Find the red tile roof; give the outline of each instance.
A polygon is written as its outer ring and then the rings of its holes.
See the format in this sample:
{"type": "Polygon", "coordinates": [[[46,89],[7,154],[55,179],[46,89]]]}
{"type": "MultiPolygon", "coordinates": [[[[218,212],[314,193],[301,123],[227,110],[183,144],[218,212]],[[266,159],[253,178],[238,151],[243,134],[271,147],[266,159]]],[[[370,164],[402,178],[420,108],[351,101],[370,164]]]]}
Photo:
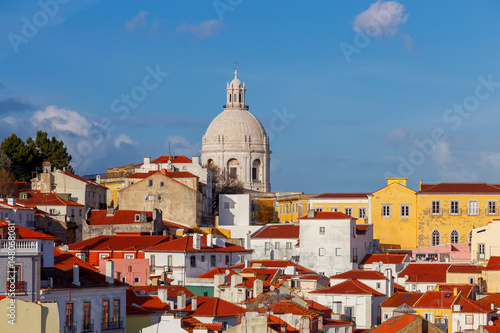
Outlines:
{"type": "Polygon", "coordinates": [[[370,264],[382,262],[384,264],[398,264],[403,263],[407,256],[406,254],[367,254],[360,263],[361,265],[370,264]]]}
{"type": "Polygon", "coordinates": [[[196,278],[215,278],[213,277],[217,274],[226,274],[226,270],[229,270],[230,274],[229,272],[228,278],[229,277],[233,274],[235,274],[235,271],[229,268],[215,268],[211,270],[210,271],[200,275],[196,278]]]}
{"type": "Polygon", "coordinates": [[[500,325],[484,325],[483,327],[486,332],[491,333],[500,333],[500,325]]]}
{"type": "Polygon", "coordinates": [[[136,179],[141,178],[146,178],[154,174],[159,173],[160,173],[168,177],[173,179],[178,178],[197,178],[197,176],[189,172],[185,171],[168,171],[163,169],[161,170],[153,170],[146,172],[140,172],[131,174],[126,177],[128,178],[132,178],[136,179]]]}
{"type": "Polygon", "coordinates": [[[386,277],[381,273],[377,271],[366,270],[353,270],[330,276],[331,279],[359,279],[380,280],[386,280],[386,277]]]}
{"type": "MultiPolygon", "coordinates": [[[[289,260],[252,260],[250,266],[252,268],[264,267],[269,268],[285,268],[289,266],[295,266],[296,272],[299,274],[315,274],[317,273],[307,268],[289,260]]],[[[240,263],[235,265],[231,266],[231,268],[236,269],[243,269],[245,264],[244,263],[240,263]]]]}
{"type": "Polygon", "coordinates": [[[313,218],[309,218],[307,215],[301,218],[302,219],[352,219],[352,217],[341,212],[316,212],[314,217],[313,218]]]}
{"type": "Polygon", "coordinates": [[[315,312],[301,306],[290,301],[281,301],[270,304],[269,311],[271,311],[275,314],[292,314],[301,316],[316,317],[320,315],[315,312]]]}
{"type": "Polygon", "coordinates": [[[104,186],[95,182],[85,179],[68,171],[57,170],[63,174],[90,185],[92,185],[106,189],[108,188],[104,186]]]}
{"type": "Polygon", "coordinates": [[[270,283],[274,281],[276,277],[277,277],[280,270],[275,268],[245,268],[239,272],[241,275],[245,275],[250,274],[254,275],[265,281],[270,283]]]}
{"type": "Polygon", "coordinates": [[[366,231],[372,227],[372,224],[356,224],[356,235],[362,235],[366,234],[366,231]]]}
{"type": "Polygon", "coordinates": [[[133,234],[135,235],[128,235],[124,233],[117,235],[104,235],[71,244],[68,245],[70,251],[79,251],[83,250],[98,251],[107,251],[111,250],[115,251],[136,250],[142,250],[156,244],[160,244],[171,240],[173,236],[150,236],[133,234]]]}
{"type": "Polygon", "coordinates": [[[400,331],[400,330],[419,318],[415,315],[409,314],[404,314],[403,316],[399,317],[394,317],[389,319],[383,323],[373,330],[370,332],[381,333],[392,333],[400,331]]]}
{"type": "Polygon", "coordinates": [[[323,327],[327,327],[344,326],[354,326],[354,323],[352,322],[340,320],[336,320],[327,318],[323,318],[323,327]]]}
{"type": "Polygon", "coordinates": [[[193,297],[195,294],[190,291],[189,289],[184,286],[180,285],[168,285],[164,286],[135,286],[131,287],[138,295],[142,290],[146,294],[152,296],[158,295],[158,290],[162,289],[166,289],[167,291],[167,296],[177,297],[178,293],[182,292],[186,294],[187,297],[193,297]]]}
{"type": "Polygon", "coordinates": [[[273,315],[269,315],[267,316],[268,320],[268,327],[270,328],[276,332],[282,332],[299,333],[300,331],[289,324],[280,318],[273,315]]]}
{"type": "Polygon", "coordinates": [[[496,310],[492,310],[490,307],[486,306],[483,305],[476,301],[475,301],[463,296],[461,296],[459,300],[456,304],[459,304],[461,307],[460,311],[454,311],[452,312],[469,313],[496,313],[496,310]]]}
{"type": "Polygon", "coordinates": [[[486,267],[485,266],[484,270],[500,270],[500,257],[498,256],[491,256],[486,267]]]}
{"type": "Polygon", "coordinates": [[[446,283],[446,273],[451,264],[437,263],[410,263],[399,275],[400,279],[408,275],[409,279],[405,282],[423,282],[446,283]]]}
{"type": "Polygon", "coordinates": [[[457,293],[456,297],[452,291],[427,291],[418,301],[414,303],[413,307],[416,308],[451,308],[453,304],[459,296],[457,293]]]}
{"type": "Polygon", "coordinates": [[[472,293],[474,286],[473,284],[453,284],[449,283],[451,284],[438,284],[437,286],[439,291],[449,291],[453,292],[455,288],[459,291],[461,291],[463,296],[468,297],[472,293]]]}
{"type": "MultiPolygon", "coordinates": [[[[193,316],[198,317],[218,317],[235,316],[242,315],[247,312],[247,310],[239,306],[219,298],[214,297],[202,296],[197,296],[197,306],[196,310],[192,314],[193,316]]],[[[183,311],[192,311],[191,304],[189,304],[183,311]]]]}
{"type": "Polygon", "coordinates": [[[163,219],[163,223],[167,228],[184,229],[189,229],[192,227],[186,226],[181,224],[168,221],[164,220],[163,219]]]}
{"type": "MultiPolygon", "coordinates": [[[[15,225],[15,227],[18,231],[20,239],[48,239],[57,240],[58,238],[54,236],[50,235],[30,229],[22,227],[22,226],[15,225]]],[[[3,220],[0,220],[0,227],[5,227],[9,225],[9,223],[3,220]]]]}
{"type": "Polygon", "coordinates": [[[406,292],[406,291],[405,287],[402,286],[396,283],[394,283],[394,292],[406,292]]]}
{"type": "MultiPolygon", "coordinates": [[[[17,210],[34,210],[34,208],[32,207],[21,205],[17,204],[17,199],[16,201],[16,205],[7,204],[9,203],[6,201],[0,201],[0,208],[14,209],[17,210]]],[[[1,198],[0,200],[2,200],[1,198]]]]}
{"type": "Polygon", "coordinates": [[[317,274],[298,274],[294,275],[284,275],[279,278],[279,280],[283,280],[286,281],[292,279],[292,277],[297,277],[301,279],[302,280],[313,280],[315,281],[319,279],[324,277],[327,278],[323,275],[317,274]]]}
{"type": "Polygon", "coordinates": [[[243,247],[229,243],[225,243],[226,245],[225,247],[214,245],[211,247],[207,245],[207,236],[200,236],[200,249],[194,249],[193,244],[193,236],[189,235],[173,240],[169,242],[164,242],[160,244],[154,245],[146,249],[148,251],[155,251],[178,252],[185,252],[183,251],[194,252],[202,251],[207,252],[251,252],[254,250],[247,250],[243,247]]]}
{"type": "Polygon", "coordinates": [[[152,212],[147,212],[128,210],[115,210],[113,215],[107,217],[107,210],[93,210],[88,220],[89,225],[102,225],[123,224],[142,223],[135,221],[135,214],[147,213],[147,222],[152,222],[152,212]]]}
{"type": "MultiPolygon", "coordinates": [[[[178,163],[192,163],[192,161],[190,159],[183,155],[178,155],[180,156],[173,156],[171,163],[173,164],[178,163]]],[[[161,156],[151,162],[153,164],[159,164],[168,163],[168,162],[170,159],[170,157],[168,156],[161,156]]]]}
{"type": "MultiPolygon", "coordinates": [[[[135,292],[131,289],[127,289],[126,294],[126,299],[127,305],[132,305],[134,304],[139,306],[141,311],[146,311],[149,313],[162,312],[170,311],[171,309],[167,303],[162,302],[158,296],[146,295],[141,295],[135,292]]],[[[130,308],[131,312],[133,312],[129,314],[136,314],[134,308],[130,308]]],[[[127,310],[127,315],[129,313],[127,310]]]]}
{"type": "Polygon", "coordinates": [[[349,279],[349,280],[340,283],[333,286],[316,290],[310,293],[331,294],[370,294],[374,296],[383,296],[385,295],[364,284],[356,280],[349,279]]]}
{"type": "Polygon", "coordinates": [[[31,195],[26,199],[18,199],[17,202],[21,204],[25,204],[29,206],[78,206],[83,208],[84,205],[74,202],[65,200],[58,196],[54,193],[50,192],[51,193],[42,193],[35,191],[30,191],[31,195]]]}
{"type": "Polygon", "coordinates": [[[326,317],[330,317],[333,312],[330,308],[319,303],[313,300],[305,300],[309,309],[309,310],[316,311],[320,313],[324,316],[326,317]]]}
{"type": "Polygon", "coordinates": [[[319,195],[318,195],[311,198],[311,199],[322,198],[367,198],[368,195],[372,193],[324,193],[319,195]]]}
{"type": "Polygon", "coordinates": [[[466,264],[453,264],[448,270],[449,273],[481,273],[483,269],[483,266],[474,265],[466,264]]]}
{"type": "Polygon", "coordinates": [[[495,304],[495,307],[499,307],[500,309],[500,293],[494,293],[492,294],[487,294],[487,296],[476,301],[480,304],[484,306],[491,306],[491,302],[495,304]]]}
{"type": "Polygon", "coordinates": [[[85,268],[91,270],[98,272],[99,269],[92,265],[76,257],[76,256],[69,252],[64,251],[58,247],[54,247],[54,267],[62,270],[67,271],[72,270],[75,264],[85,268]]]}
{"type": "Polygon", "coordinates": [[[286,238],[299,239],[300,229],[299,225],[295,224],[286,224],[275,224],[267,225],[255,232],[251,236],[251,238],[274,238],[272,239],[286,238]]]}
{"type": "Polygon", "coordinates": [[[396,308],[404,304],[406,304],[412,307],[415,302],[423,295],[423,293],[417,292],[395,292],[393,295],[381,303],[380,307],[388,307],[392,308],[392,307],[396,308]]]}
{"type": "Polygon", "coordinates": [[[455,194],[466,194],[470,193],[479,194],[500,194],[500,188],[492,184],[482,183],[441,183],[437,184],[433,184],[433,186],[422,184],[421,190],[416,194],[437,194],[435,193],[444,194],[452,193],[455,194]]]}

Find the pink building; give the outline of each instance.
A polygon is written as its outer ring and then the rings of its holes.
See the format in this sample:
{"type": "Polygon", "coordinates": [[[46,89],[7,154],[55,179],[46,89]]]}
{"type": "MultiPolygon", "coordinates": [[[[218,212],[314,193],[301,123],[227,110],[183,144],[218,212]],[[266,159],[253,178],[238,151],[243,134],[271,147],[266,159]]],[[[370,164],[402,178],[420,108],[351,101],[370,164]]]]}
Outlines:
{"type": "Polygon", "coordinates": [[[149,284],[149,259],[113,259],[111,260],[106,258],[99,261],[99,269],[101,274],[106,274],[106,262],[109,260],[113,262],[114,266],[115,278],[123,282],[133,286],[144,286],[149,284]]]}
{"type": "Polygon", "coordinates": [[[449,262],[460,262],[462,263],[471,261],[471,256],[470,247],[468,243],[456,243],[452,244],[444,244],[436,246],[417,248],[412,250],[412,261],[426,261],[449,262]]]}

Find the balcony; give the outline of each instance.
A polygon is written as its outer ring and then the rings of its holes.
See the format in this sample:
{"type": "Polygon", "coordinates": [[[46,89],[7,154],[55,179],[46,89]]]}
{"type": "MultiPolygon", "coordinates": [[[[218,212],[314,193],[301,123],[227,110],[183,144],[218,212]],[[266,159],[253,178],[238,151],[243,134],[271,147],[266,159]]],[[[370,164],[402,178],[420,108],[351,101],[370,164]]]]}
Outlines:
{"type": "Polygon", "coordinates": [[[117,320],[106,322],[107,321],[102,322],[101,326],[101,330],[104,331],[108,331],[122,329],[124,328],[124,324],[123,317],[120,317],[119,320],[117,320]]]}
{"type": "Polygon", "coordinates": [[[61,332],[66,333],[76,333],[77,329],[76,328],[76,324],[72,323],[74,324],[68,325],[70,326],[65,326],[63,327],[63,331],[61,332]]]}
{"type": "Polygon", "coordinates": [[[37,240],[25,240],[17,239],[13,241],[11,240],[0,240],[0,254],[4,253],[8,253],[10,251],[15,250],[16,253],[31,253],[35,254],[41,251],[41,241],[37,240]]]}
{"type": "Polygon", "coordinates": [[[24,281],[17,281],[12,284],[8,281],[6,283],[6,293],[13,292],[17,294],[24,294],[26,291],[26,282],[24,281]],[[12,288],[13,286],[13,290],[12,288]]]}
{"type": "Polygon", "coordinates": [[[82,326],[82,332],[94,332],[94,327],[93,323],[83,323],[82,326]]]}

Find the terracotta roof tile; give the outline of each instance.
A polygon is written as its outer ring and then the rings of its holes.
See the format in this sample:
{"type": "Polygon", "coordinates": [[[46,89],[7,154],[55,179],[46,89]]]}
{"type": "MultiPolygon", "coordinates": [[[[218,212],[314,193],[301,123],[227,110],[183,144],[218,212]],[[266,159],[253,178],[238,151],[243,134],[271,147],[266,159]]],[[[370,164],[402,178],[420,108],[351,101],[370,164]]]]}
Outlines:
{"type": "Polygon", "coordinates": [[[229,270],[230,274],[229,273],[229,278],[232,274],[236,274],[234,270],[227,268],[215,268],[211,270],[210,271],[200,275],[196,278],[215,278],[213,277],[217,274],[225,274],[226,270],[229,270]]]}
{"type": "Polygon", "coordinates": [[[491,306],[491,302],[495,304],[495,307],[500,308],[500,293],[493,293],[491,294],[487,294],[486,297],[477,300],[478,303],[484,306],[491,306]]]}
{"type": "Polygon", "coordinates": [[[491,256],[486,267],[485,266],[484,270],[500,270],[500,257],[498,256],[491,256]]]}
{"type": "Polygon", "coordinates": [[[446,283],[446,273],[451,264],[437,263],[410,263],[399,275],[400,279],[408,274],[409,279],[405,282],[423,282],[446,283]]]}
{"type": "Polygon", "coordinates": [[[144,291],[145,294],[152,296],[157,296],[158,294],[158,290],[162,289],[166,289],[167,291],[167,295],[173,297],[177,297],[178,292],[182,292],[185,293],[187,297],[193,297],[195,294],[190,291],[189,289],[184,286],[180,285],[176,285],[148,286],[140,286],[134,285],[136,286],[131,287],[136,293],[140,293],[140,291],[144,291]]]}
{"type": "Polygon", "coordinates": [[[385,295],[364,284],[356,280],[349,279],[349,280],[340,283],[333,286],[313,291],[310,293],[331,294],[370,294],[374,296],[383,296],[385,295]]]}
{"type": "MultiPolygon", "coordinates": [[[[190,159],[183,155],[179,155],[177,156],[173,156],[172,163],[171,161],[172,164],[179,163],[192,163],[192,161],[190,159]]],[[[170,157],[168,156],[161,156],[151,162],[153,164],[159,164],[168,163],[168,162],[170,159],[170,157]]]]}
{"type": "Polygon", "coordinates": [[[451,193],[466,194],[470,193],[479,194],[492,194],[490,193],[500,194],[500,188],[492,184],[482,183],[441,183],[437,184],[434,184],[434,186],[427,186],[423,183],[421,189],[417,194],[432,194],[441,193],[446,194],[451,193]]]}
{"type": "Polygon", "coordinates": [[[459,291],[461,291],[463,296],[467,297],[472,293],[474,286],[473,284],[455,284],[447,283],[445,284],[437,284],[438,290],[443,291],[449,291],[453,292],[455,288],[459,291]]]}
{"type": "Polygon", "coordinates": [[[362,265],[383,262],[383,264],[396,264],[403,263],[407,256],[406,254],[367,254],[363,259],[361,263],[360,264],[362,265]]]}
{"type": "Polygon", "coordinates": [[[353,270],[330,276],[331,279],[364,279],[377,280],[381,279],[382,280],[386,280],[386,279],[385,275],[377,271],[366,270],[353,270]]]}
{"type": "Polygon", "coordinates": [[[483,327],[486,332],[491,333],[500,333],[500,325],[484,325],[483,327]]]}
{"type": "Polygon", "coordinates": [[[423,293],[415,292],[395,292],[393,295],[381,303],[380,307],[392,307],[396,308],[404,304],[406,304],[412,307],[415,302],[423,295],[423,293]]]}
{"type": "Polygon", "coordinates": [[[324,193],[319,195],[318,195],[311,198],[311,199],[324,198],[367,198],[368,195],[372,193],[324,193]]]}
{"type": "Polygon", "coordinates": [[[462,295],[457,303],[461,306],[461,307],[460,311],[454,311],[452,312],[469,313],[496,313],[496,310],[492,310],[490,307],[482,305],[482,304],[473,300],[467,298],[463,296],[462,295]]]}
{"type": "MultiPolygon", "coordinates": [[[[239,306],[219,298],[215,297],[201,296],[197,296],[197,307],[192,314],[193,316],[198,317],[215,317],[236,316],[241,315],[247,312],[247,310],[239,306]]],[[[191,303],[183,310],[186,311],[191,311],[191,303]]]]}
{"type": "Polygon", "coordinates": [[[282,238],[286,238],[299,239],[300,229],[299,225],[286,223],[287,224],[277,224],[267,225],[255,232],[250,236],[254,239],[257,238],[276,238],[274,239],[282,238]]]}
{"type": "Polygon", "coordinates": [[[404,314],[403,316],[399,317],[394,317],[389,319],[383,323],[373,330],[370,332],[381,333],[392,333],[397,332],[411,323],[416,320],[417,320],[417,316],[410,314],[404,314]]]}
{"type": "Polygon", "coordinates": [[[78,251],[83,250],[98,251],[103,250],[107,251],[112,250],[116,251],[133,250],[142,250],[156,244],[170,241],[173,236],[157,236],[135,235],[137,234],[130,235],[123,233],[124,234],[112,235],[105,235],[96,237],[82,241],[74,243],[68,245],[70,251],[78,251]]]}
{"type": "Polygon", "coordinates": [[[102,225],[123,224],[142,223],[134,220],[137,214],[146,213],[147,218],[147,222],[152,222],[152,212],[147,212],[127,210],[115,210],[113,215],[107,217],[107,210],[93,210],[88,220],[89,225],[102,225]]]}
{"type": "Polygon", "coordinates": [[[283,332],[283,331],[292,333],[296,333],[300,332],[299,330],[290,325],[279,317],[273,315],[269,315],[267,316],[268,320],[268,327],[272,329],[277,332],[283,332]]]}
{"type": "Polygon", "coordinates": [[[466,264],[453,264],[448,270],[449,273],[481,273],[483,269],[483,266],[474,265],[466,264]]]}
{"type": "MultiPolygon", "coordinates": [[[[250,264],[250,268],[266,267],[264,268],[285,268],[289,266],[295,266],[297,274],[315,274],[317,273],[307,268],[289,260],[252,260],[250,264]]],[[[243,269],[245,264],[244,263],[241,263],[231,266],[232,269],[243,269]]]]}
{"type": "Polygon", "coordinates": [[[313,218],[309,218],[307,215],[301,218],[302,219],[352,219],[352,217],[341,212],[316,212],[314,217],[313,218]]]}
{"type": "Polygon", "coordinates": [[[26,199],[20,199],[16,201],[21,204],[25,204],[29,206],[78,206],[83,208],[84,205],[74,202],[66,200],[58,196],[54,193],[50,192],[51,193],[43,193],[35,191],[30,191],[31,195],[26,199]]]}
{"type": "Polygon", "coordinates": [[[362,235],[366,234],[367,230],[369,230],[372,226],[372,224],[356,224],[356,235],[362,235]]]}
{"type": "Polygon", "coordinates": [[[316,317],[320,315],[319,314],[292,302],[288,301],[281,301],[270,304],[269,310],[276,314],[292,314],[302,316],[316,317]]]}
{"type": "Polygon", "coordinates": [[[58,247],[54,247],[54,267],[62,270],[67,271],[72,270],[74,265],[76,264],[82,267],[98,272],[99,269],[92,265],[78,258],[73,254],[69,252],[64,251],[58,247]]]}
{"type": "Polygon", "coordinates": [[[323,318],[323,326],[329,327],[342,326],[354,326],[354,323],[352,322],[340,320],[336,320],[327,318],[323,318]]]}
{"type": "Polygon", "coordinates": [[[199,251],[214,252],[251,252],[254,250],[247,250],[243,247],[229,243],[225,243],[226,245],[225,247],[214,245],[211,247],[207,245],[207,236],[200,236],[200,249],[194,249],[193,244],[193,236],[190,235],[175,239],[169,242],[165,242],[155,245],[151,246],[145,250],[150,251],[155,251],[178,252],[182,252],[186,251],[193,252],[199,251]]]}
{"type": "Polygon", "coordinates": [[[452,305],[456,300],[460,296],[458,295],[454,296],[453,291],[427,291],[418,301],[414,303],[413,308],[435,308],[442,309],[447,308],[451,309],[452,305]]]}
{"type": "MultiPolygon", "coordinates": [[[[19,233],[19,237],[22,239],[47,239],[58,240],[58,238],[54,236],[50,235],[30,229],[21,226],[15,225],[15,227],[18,231],[19,233]]],[[[0,227],[5,227],[9,225],[9,223],[3,220],[0,220],[0,227]]]]}
{"type": "MultiPolygon", "coordinates": [[[[171,310],[171,309],[167,303],[162,302],[158,296],[148,295],[139,295],[130,288],[126,292],[126,299],[127,305],[136,305],[140,306],[141,310],[146,311],[150,313],[161,312],[165,312],[171,310]]],[[[135,310],[132,307],[131,310],[135,310]]],[[[129,314],[128,310],[126,314],[129,314]]]]}

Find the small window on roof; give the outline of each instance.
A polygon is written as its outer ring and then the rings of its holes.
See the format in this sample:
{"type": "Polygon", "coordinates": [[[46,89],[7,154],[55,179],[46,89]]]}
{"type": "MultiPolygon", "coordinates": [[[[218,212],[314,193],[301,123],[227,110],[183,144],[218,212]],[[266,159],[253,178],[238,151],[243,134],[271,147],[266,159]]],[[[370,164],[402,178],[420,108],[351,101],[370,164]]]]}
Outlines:
{"type": "Polygon", "coordinates": [[[409,294],[407,294],[403,297],[406,298],[407,298],[411,295],[409,294]]]}
{"type": "Polygon", "coordinates": [[[447,298],[451,296],[451,293],[448,293],[444,296],[447,298]]]}

